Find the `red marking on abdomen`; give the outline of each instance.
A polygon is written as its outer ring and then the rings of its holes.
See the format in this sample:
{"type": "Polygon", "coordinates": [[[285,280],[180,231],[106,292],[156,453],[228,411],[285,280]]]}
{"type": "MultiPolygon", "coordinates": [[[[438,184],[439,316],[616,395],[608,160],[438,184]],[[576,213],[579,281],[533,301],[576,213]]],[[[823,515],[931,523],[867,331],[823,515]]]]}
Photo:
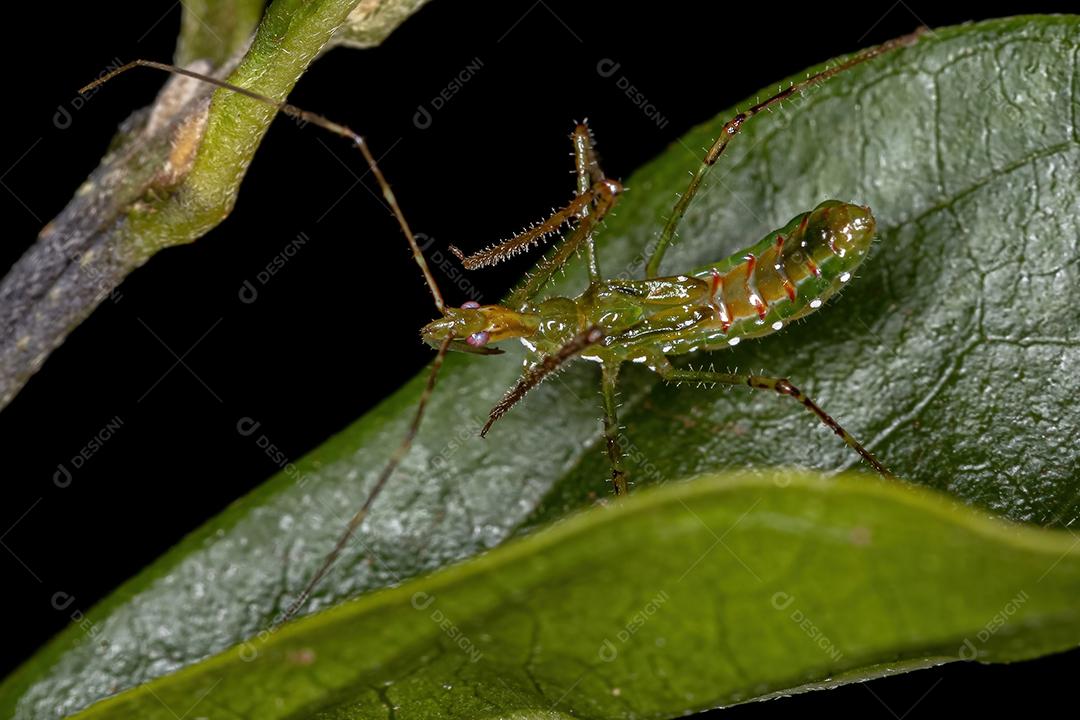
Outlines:
{"type": "Polygon", "coordinates": [[[797,295],[797,291],[796,287],[789,279],[784,268],[783,247],[786,239],[781,235],[777,235],[776,250],[777,257],[774,269],[781,280],[785,291],[790,301],[795,302],[797,295]]]}
{"type": "Polygon", "coordinates": [[[722,331],[727,333],[731,325],[731,319],[727,307],[722,298],[724,282],[723,275],[714,268],[711,269],[712,278],[710,296],[710,304],[716,309],[718,317],[721,323],[722,331]],[[717,300],[718,291],[720,296],[720,300],[717,300]]]}
{"type": "Polygon", "coordinates": [[[746,256],[747,272],[746,270],[745,288],[749,302],[755,309],[761,321],[764,321],[768,311],[768,307],[765,302],[761,298],[756,286],[755,270],[757,262],[756,256],[751,253],[746,256]]]}
{"type": "Polygon", "coordinates": [[[797,230],[795,234],[800,236],[804,234],[808,223],[809,217],[809,213],[805,213],[803,217],[797,230]]]}
{"type": "Polygon", "coordinates": [[[806,265],[810,272],[816,277],[820,278],[821,274],[820,270],[811,258],[807,255],[806,261],[806,265]]]}

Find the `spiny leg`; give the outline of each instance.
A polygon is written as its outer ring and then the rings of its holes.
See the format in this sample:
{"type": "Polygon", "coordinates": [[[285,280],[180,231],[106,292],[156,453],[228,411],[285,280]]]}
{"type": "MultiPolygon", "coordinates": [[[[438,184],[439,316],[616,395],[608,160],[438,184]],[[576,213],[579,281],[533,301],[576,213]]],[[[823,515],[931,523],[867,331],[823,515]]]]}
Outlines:
{"type": "MultiPolygon", "coordinates": [[[[577,178],[577,191],[580,196],[589,191],[593,184],[601,182],[605,179],[595,155],[595,144],[591,131],[585,122],[577,124],[571,137],[574,149],[575,166],[577,178]]],[[[596,283],[601,279],[601,275],[593,237],[591,233],[585,239],[587,260],[590,283],[596,283]]],[[[586,205],[578,216],[583,220],[588,214],[590,209],[586,205]]]]}
{"type": "Polygon", "coordinates": [[[605,190],[599,196],[588,215],[582,218],[576,228],[547,256],[542,259],[530,273],[526,279],[511,295],[507,301],[509,307],[517,307],[536,296],[544,287],[556,271],[563,267],[571,258],[584,241],[591,240],[591,234],[615,204],[622,187],[615,181],[607,180],[604,186],[605,190]]]}
{"type": "Polygon", "coordinates": [[[466,270],[474,270],[492,266],[507,260],[528,249],[560,230],[563,225],[579,217],[584,209],[610,191],[605,182],[595,184],[582,193],[578,194],[566,205],[552,213],[549,217],[508,239],[467,255],[455,246],[451,245],[449,249],[462,263],[466,270]]]}
{"type": "Polygon", "coordinates": [[[481,437],[485,436],[495,422],[504,415],[532,389],[538,385],[548,376],[555,371],[563,364],[589,347],[603,340],[605,336],[604,331],[598,326],[594,325],[579,333],[572,338],[556,352],[546,356],[537,364],[523,374],[518,381],[491,410],[487,421],[480,432],[481,437]]]}
{"type": "Polygon", "coordinates": [[[726,122],[719,135],[694,174],[686,190],[679,198],[661,233],[656,246],[646,266],[646,277],[656,277],[659,273],[659,267],[667,248],[671,243],[679,224],[707,174],[719,159],[731,140],[740,130],[744,122],[752,117],[792,96],[856,66],[897,48],[912,45],[925,29],[921,28],[913,33],[891,40],[871,49],[866,50],[839,64],[821,71],[757,104],[726,122]]]}
{"type": "Polygon", "coordinates": [[[605,363],[602,366],[602,392],[604,411],[604,430],[607,452],[612,471],[612,479],[615,495],[627,495],[628,487],[623,461],[623,452],[619,437],[619,427],[617,413],[617,379],[620,365],[605,363]]]}
{"type": "Polygon", "coordinates": [[[561,268],[584,243],[586,247],[590,281],[595,282],[601,278],[592,233],[614,205],[623,189],[621,184],[604,176],[595,157],[594,145],[590,131],[584,123],[577,125],[572,136],[578,187],[578,193],[572,201],[541,222],[506,240],[466,256],[458,247],[450,246],[451,252],[460,259],[467,270],[489,267],[504,261],[528,249],[559,230],[565,224],[577,218],[578,226],[557,245],[550,255],[539,263],[522,286],[509,297],[507,304],[513,307],[534,297],[546,284],[555,271],[561,268]]]}
{"type": "Polygon", "coordinates": [[[104,75],[85,86],[79,92],[83,94],[136,67],[146,67],[195,79],[244,96],[275,108],[282,113],[303,122],[308,122],[349,140],[359,149],[381,189],[382,195],[406,237],[411,249],[414,260],[420,268],[440,314],[446,313],[442,295],[411,229],[387,181],[363,137],[346,126],[334,122],[322,116],[302,109],[289,103],[274,99],[253,91],[210,76],[165,63],[139,59],[126,64],[104,75]]]}
{"type": "Polygon", "coordinates": [[[748,374],[736,374],[677,369],[666,362],[657,366],[657,371],[665,380],[675,382],[683,381],[732,385],[746,385],[755,389],[771,390],[783,396],[791,397],[802,404],[880,474],[888,479],[896,479],[879,460],[816,403],[787,379],[748,374]]]}

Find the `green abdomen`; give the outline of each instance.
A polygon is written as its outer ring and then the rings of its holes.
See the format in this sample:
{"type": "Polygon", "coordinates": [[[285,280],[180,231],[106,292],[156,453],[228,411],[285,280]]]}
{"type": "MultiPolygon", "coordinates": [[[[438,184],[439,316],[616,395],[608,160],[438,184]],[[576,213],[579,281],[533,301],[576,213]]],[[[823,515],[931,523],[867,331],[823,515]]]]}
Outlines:
{"type": "Polygon", "coordinates": [[[756,244],[684,276],[624,282],[617,289],[639,295],[644,309],[644,319],[633,329],[614,339],[610,349],[631,360],[643,350],[655,349],[666,354],[679,354],[734,345],[743,339],[767,335],[821,307],[847,283],[868,252],[876,228],[869,208],[827,200],[810,212],[797,216],[756,244]],[[659,295],[671,298],[659,303],[646,298],[659,295]],[[672,287],[666,294],[656,288],[672,287]]]}

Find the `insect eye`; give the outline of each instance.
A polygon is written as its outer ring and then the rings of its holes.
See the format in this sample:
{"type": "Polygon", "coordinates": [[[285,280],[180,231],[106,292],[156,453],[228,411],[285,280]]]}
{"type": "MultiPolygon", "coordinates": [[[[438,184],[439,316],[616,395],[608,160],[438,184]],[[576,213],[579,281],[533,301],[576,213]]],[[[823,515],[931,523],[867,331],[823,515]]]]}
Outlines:
{"type": "Polygon", "coordinates": [[[465,340],[469,345],[475,347],[481,347],[487,344],[490,338],[490,333],[486,331],[481,331],[471,335],[465,340]]]}
{"type": "Polygon", "coordinates": [[[460,307],[463,309],[476,309],[480,307],[479,303],[475,301],[467,301],[460,307]]]}

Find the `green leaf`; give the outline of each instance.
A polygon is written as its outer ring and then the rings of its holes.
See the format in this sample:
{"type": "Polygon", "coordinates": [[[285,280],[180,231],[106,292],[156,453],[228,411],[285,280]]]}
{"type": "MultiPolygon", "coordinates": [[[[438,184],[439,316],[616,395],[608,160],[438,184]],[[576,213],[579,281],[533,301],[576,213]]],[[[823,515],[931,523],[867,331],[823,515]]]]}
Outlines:
{"type": "MultiPolygon", "coordinates": [[[[1080,426],[1077,320],[1069,307],[1080,272],[1074,241],[1080,234],[1077,52],[1080,47],[1080,20],[1072,16],[1002,20],[936,31],[914,46],[842,75],[746,128],[695,203],[664,267],[672,273],[720,258],[830,196],[871,205],[883,238],[849,289],[829,307],[781,333],[713,356],[705,361],[788,375],[909,482],[944,489],[959,500],[1021,520],[1065,527],[1078,518],[1080,448],[1065,430],[1080,426]]],[[[101,697],[191,664],[265,630],[301,589],[403,434],[423,382],[418,378],[366,416],[195,533],[89,613],[88,626],[68,629],[0,687],[0,709],[19,716],[80,709],[101,697]]],[[[500,358],[450,357],[419,440],[360,532],[309,607],[330,606],[363,590],[386,586],[496,546],[513,535],[607,496],[607,472],[600,449],[596,368],[582,362],[535,392],[482,441],[474,437],[489,409],[518,374],[520,357],[514,352],[500,358]]],[[[632,475],[639,486],[710,470],[797,464],[829,471],[854,464],[849,451],[794,403],[770,396],[660,386],[642,367],[624,371],[623,409],[632,475]]],[[[730,113],[725,111],[627,180],[628,192],[599,240],[605,274],[640,273],[642,254],[701,155],[730,113]]],[[[797,669],[773,658],[777,673],[790,672],[766,689],[799,684],[797,669]]],[[[907,621],[924,613],[895,592],[892,610],[907,621]]],[[[822,567],[817,577],[822,586],[846,581],[845,567],[822,567]]],[[[636,599],[651,590],[628,579],[607,586],[636,599]]],[[[579,267],[558,284],[557,291],[576,294],[584,285],[579,267]]],[[[889,652],[936,653],[938,649],[903,645],[903,624],[889,652]]],[[[822,614],[842,612],[852,598],[838,596],[820,605],[822,614]]],[[[1041,636],[1029,628],[1018,641],[1037,653],[1041,636]]],[[[654,674],[680,657],[661,653],[654,674]]],[[[769,691],[749,684],[745,697],[769,691]]],[[[749,650],[737,644],[723,658],[749,650]]],[[[356,652],[380,652],[375,642],[356,652]]]]}
{"type": "MultiPolygon", "coordinates": [[[[943,490],[1016,520],[1066,527],[1080,519],[1080,449],[1072,438],[1080,420],[1080,322],[1073,307],[1080,284],[1080,64],[1080,17],[1030,16],[937,30],[909,50],[899,52],[807,93],[803,99],[747,128],[687,215],[680,244],[668,252],[662,270],[672,273],[722,257],[829,197],[870,205],[878,221],[881,240],[840,299],[793,328],[704,361],[792,378],[904,479],[943,490]]],[[[726,467],[796,464],[828,470],[858,466],[856,457],[796,407],[769,395],[666,387],[640,371],[625,378],[623,421],[650,482],[726,467]]],[[[615,245],[603,248],[607,275],[636,267],[635,252],[654,238],[659,218],[670,212],[670,188],[681,188],[702,147],[715,138],[727,113],[681,139],[673,149],[629,181],[635,201],[620,207],[615,245]]],[[[563,476],[545,519],[581,502],[603,469],[603,457],[593,452],[563,476]]]]}
{"type": "Polygon", "coordinates": [[[670,717],[802,686],[867,677],[956,658],[1009,661],[1064,649],[1080,642],[1080,549],[1071,534],[1009,526],[935,495],[863,477],[827,479],[800,472],[762,476],[715,476],[639,494],[628,502],[583,514],[482,557],[392,590],[367,595],[103,703],[78,717],[172,719],[183,714],[270,719],[292,717],[349,718],[386,717],[495,718],[670,717]]]}

